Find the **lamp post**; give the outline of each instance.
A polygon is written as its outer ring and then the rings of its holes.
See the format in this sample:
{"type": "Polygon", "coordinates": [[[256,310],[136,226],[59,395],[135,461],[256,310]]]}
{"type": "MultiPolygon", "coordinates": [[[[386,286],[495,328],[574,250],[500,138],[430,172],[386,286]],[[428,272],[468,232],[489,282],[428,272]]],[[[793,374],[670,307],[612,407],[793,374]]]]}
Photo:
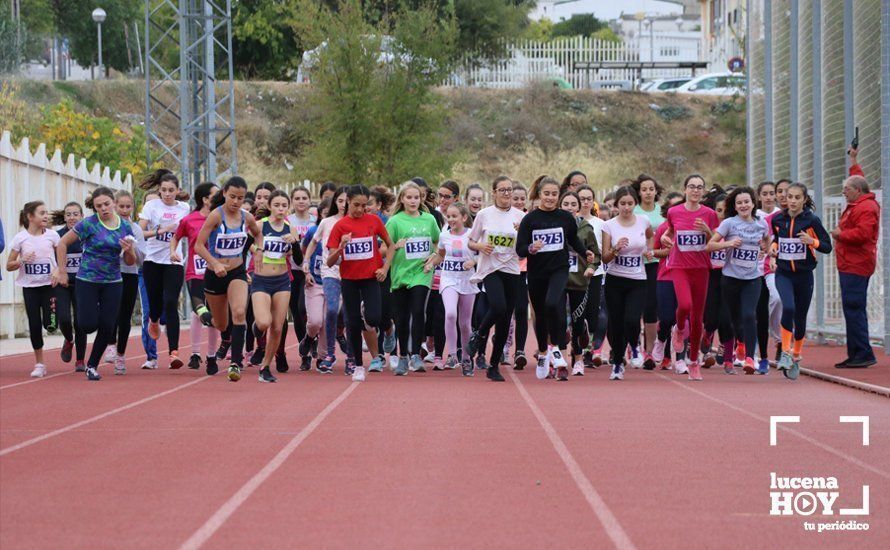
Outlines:
{"type": "Polygon", "coordinates": [[[96,22],[98,30],[98,64],[100,76],[100,79],[104,79],[102,52],[102,24],[106,18],[107,14],[102,8],[95,8],[92,13],[92,19],[96,22]]]}

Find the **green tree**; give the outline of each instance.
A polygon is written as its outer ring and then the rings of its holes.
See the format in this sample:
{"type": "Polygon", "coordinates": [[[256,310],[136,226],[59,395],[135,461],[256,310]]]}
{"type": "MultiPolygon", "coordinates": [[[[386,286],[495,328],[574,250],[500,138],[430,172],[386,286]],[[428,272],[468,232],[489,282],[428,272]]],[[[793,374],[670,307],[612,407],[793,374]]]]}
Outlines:
{"type": "Polygon", "coordinates": [[[567,20],[563,20],[554,24],[552,34],[553,37],[590,36],[604,28],[607,28],[607,24],[597,18],[592,14],[574,14],[567,20]]]}
{"type": "Polygon", "coordinates": [[[91,16],[93,9],[101,7],[106,11],[107,17],[102,26],[103,54],[103,62],[106,66],[122,71],[127,71],[131,67],[130,58],[134,66],[138,64],[136,57],[138,53],[132,45],[129,54],[124,28],[126,24],[132,30],[132,22],[144,20],[145,0],[93,0],[88,2],[83,0],[48,0],[51,4],[51,8],[57,32],[70,41],[70,54],[81,66],[87,66],[98,61],[97,48],[97,27],[91,16]]]}
{"type": "Polygon", "coordinates": [[[236,0],[232,6],[233,52],[236,73],[242,78],[285,79],[299,66],[302,51],[292,28],[294,19],[301,16],[294,0],[236,0]]]}
{"type": "Polygon", "coordinates": [[[442,146],[443,113],[431,89],[447,75],[453,58],[457,32],[453,17],[439,19],[437,10],[427,7],[412,9],[402,7],[382,15],[376,25],[369,22],[379,13],[369,13],[359,0],[339,0],[336,11],[314,0],[300,0],[302,17],[294,22],[294,29],[308,48],[316,48],[310,71],[318,117],[303,158],[310,176],[348,182],[382,183],[391,185],[416,175],[439,176],[450,167],[448,155],[438,154],[442,146]]]}
{"type": "Polygon", "coordinates": [[[11,19],[9,10],[0,9],[0,75],[17,73],[24,59],[24,35],[28,34],[25,28],[19,30],[15,22],[11,19]]]}

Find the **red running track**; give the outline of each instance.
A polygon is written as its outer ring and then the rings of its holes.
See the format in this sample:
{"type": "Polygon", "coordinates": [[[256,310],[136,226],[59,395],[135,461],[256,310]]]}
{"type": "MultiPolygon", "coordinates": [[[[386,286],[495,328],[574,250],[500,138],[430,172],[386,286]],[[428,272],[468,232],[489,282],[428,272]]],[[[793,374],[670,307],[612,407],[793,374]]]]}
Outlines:
{"type": "MultiPolygon", "coordinates": [[[[138,371],[142,358],[132,359],[128,375],[118,378],[103,366],[104,380],[90,384],[77,373],[26,383],[31,361],[28,356],[3,358],[0,377],[0,548],[111,547],[361,547],[632,548],[813,547],[885,548],[890,536],[890,407],[886,398],[805,377],[794,383],[776,375],[731,377],[711,369],[701,383],[689,383],[685,376],[631,370],[622,382],[610,382],[604,368],[565,383],[536,380],[533,369],[507,374],[507,383],[493,384],[480,375],[466,380],[456,372],[429,372],[396,379],[388,370],[356,385],[343,376],[291,371],[276,385],[258,384],[254,368],[237,384],[189,370],[138,371]],[[836,477],[841,488],[835,510],[860,506],[862,484],[870,485],[870,515],[850,518],[836,516],[770,517],[770,472],[785,476],[836,477]],[[840,519],[869,523],[868,532],[808,532],[802,522],[833,523],[840,519]],[[779,428],[776,447],[769,446],[769,415],[799,415],[802,421],[779,428]],[[870,446],[862,446],[860,424],[839,424],[840,415],[870,416],[870,446]]],[[[69,368],[53,359],[50,374],[69,368]]]]}

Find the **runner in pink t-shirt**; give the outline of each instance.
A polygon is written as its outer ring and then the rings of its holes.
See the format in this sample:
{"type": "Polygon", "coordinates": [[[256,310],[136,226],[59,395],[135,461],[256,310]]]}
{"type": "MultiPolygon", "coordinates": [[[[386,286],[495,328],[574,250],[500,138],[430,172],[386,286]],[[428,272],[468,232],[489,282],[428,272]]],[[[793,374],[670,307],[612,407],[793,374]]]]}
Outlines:
{"type": "Polygon", "coordinates": [[[711,267],[709,253],[705,251],[706,245],[718,223],[716,214],[712,209],[700,204],[705,188],[705,181],[700,175],[689,175],[684,184],[685,202],[669,209],[667,215],[668,228],[662,239],[670,241],[672,246],[668,261],[670,277],[673,281],[677,302],[676,320],[677,328],[674,337],[674,349],[682,347],[682,340],[689,336],[689,380],[701,380],[701,370],[698,357],[703,327],[703,316],[711,267]]]}

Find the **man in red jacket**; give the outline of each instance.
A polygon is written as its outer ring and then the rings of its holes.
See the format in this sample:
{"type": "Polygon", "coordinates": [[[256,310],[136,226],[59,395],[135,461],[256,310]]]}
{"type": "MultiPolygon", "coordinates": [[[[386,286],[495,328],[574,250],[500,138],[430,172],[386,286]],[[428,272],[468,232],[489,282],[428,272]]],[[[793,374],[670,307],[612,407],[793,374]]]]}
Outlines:
{"type": "Polygon", "coordinates": [[[838,368],[865,368],[876,364],[876,359],[869,342],[867,311],[867,290],[870,276],[875,272],[879,230],[880,208],[868,185],[860,166],[856,162],[857,149],[850,149],[852,164],[849,177],[843,184],[843,193],[848,203],[840,218],[838,226],[831,233],[834,240],[844,316],[846,323],[847,359],[834,366],[838,368]]]}

